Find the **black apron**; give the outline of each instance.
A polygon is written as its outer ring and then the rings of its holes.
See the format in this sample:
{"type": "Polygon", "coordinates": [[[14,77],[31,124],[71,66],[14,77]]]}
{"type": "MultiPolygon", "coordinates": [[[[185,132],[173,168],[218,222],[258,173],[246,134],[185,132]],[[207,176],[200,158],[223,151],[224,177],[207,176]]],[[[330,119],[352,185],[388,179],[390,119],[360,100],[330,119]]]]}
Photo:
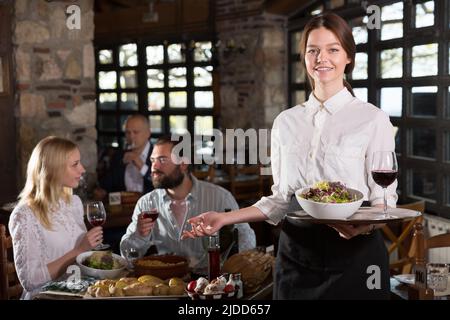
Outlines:
{"type": "MultiPolygon", "coordinates": [[[[340,237],[337,231],[326,225],[310,223],[286,218],[283,221],[276,261],[274,292],[274,299],[284,300],[289,299],[389,299],[390,288],[389,279],[389,260],[388,255],[381,232],[377,230],[369,235],[359,235],[349,240],[340,237]]],[[[299,210],[300,208],[295,198],[293,197],[289,211],[299,210]]]]}

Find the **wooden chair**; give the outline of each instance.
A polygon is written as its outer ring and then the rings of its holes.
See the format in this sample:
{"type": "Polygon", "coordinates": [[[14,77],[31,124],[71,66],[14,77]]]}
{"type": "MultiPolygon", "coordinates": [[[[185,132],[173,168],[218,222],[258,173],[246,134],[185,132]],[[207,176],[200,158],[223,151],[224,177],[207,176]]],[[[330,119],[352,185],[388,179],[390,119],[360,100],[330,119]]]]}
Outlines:
{"type": "MultiPolygon", "coordinates": [[[[413,232],[413,228],[416,223],[423,223],[423,216],[419,216],[408,221],[397,223],[386,224],[382,229],[386,237],[391,242],[388,246],[388,252],[390,257],[397,249],[397,258],[395,261],[391,261],[390,266],[391,274],[402,274],[411,272],[412,265],[410,255],[410,251],[413,232]]],[[[425,209],[425,201],[418,201],[413,203],[396,206],[399,208],[404,208],[419,211],[423,214],[425,209]]]]}
{"type": "Polygon", "coordinates": [[[0,223],[0,300],[6,300],[16,298],[20,298],[23,289],[18,280],[14,263],[8,260],[12,255],[12,239],[10,236],[6,236],[6,227],[0,223]]]}
{"type": "Polygon", "coordinates": [[[426,264],[429,260],[429,249],[450,247],[450,233],[441,234],[426,238],[423,231],[423,227],[422,223],[416,223],[414,226],[414,234],[412,243],[410,251],[408,256],[413,264],[426,264]]]}

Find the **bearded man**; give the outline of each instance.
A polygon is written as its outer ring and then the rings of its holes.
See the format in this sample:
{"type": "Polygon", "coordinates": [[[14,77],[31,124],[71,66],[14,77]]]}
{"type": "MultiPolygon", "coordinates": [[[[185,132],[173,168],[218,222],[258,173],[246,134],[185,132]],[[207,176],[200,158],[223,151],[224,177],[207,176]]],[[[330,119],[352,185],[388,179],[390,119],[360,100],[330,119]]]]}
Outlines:
{"type": "MultiPolygon", "coordinates": [[[[127,253],[133,250],[137,251],[139,256],[143,256],[152,245],[156,246],[158,254],[173,253],[188,258],[190,267],[195,270],[201,271],[207,268],[207,250],[205,239],[201,238],[182,240],[181,236],[185,228],[189,228],[187,220],[203,212],[210,211],[221,211],[238,209],[238,205],[232,194],[223,188],[214,184],[196,179],[191,173],[189,164],[182,158],[177,157],[172,151],[177,142],[171,140],[167,137],[161,137],[155,144],[150,157],[152,182],[155,189],[141,197],[138,201],[134,210],[132,221],[128,227],[126,233],[122,238],[120,246],[122,256],[127,257],[127,253]],[[157,218],[147,216],[144,212],[153,211],[160,213],[157,218]]],[[[256,245],[255,233],[248,223],[234,225],[238,232],[239,251],[253,249],[256,245]]]]}

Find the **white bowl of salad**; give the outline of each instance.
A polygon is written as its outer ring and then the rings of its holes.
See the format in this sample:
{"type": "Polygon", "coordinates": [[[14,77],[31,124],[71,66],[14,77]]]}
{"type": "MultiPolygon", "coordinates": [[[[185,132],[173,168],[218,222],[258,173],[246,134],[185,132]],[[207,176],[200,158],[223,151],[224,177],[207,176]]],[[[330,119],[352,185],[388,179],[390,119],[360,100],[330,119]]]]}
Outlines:
{"type": "Polygon", "coordinates": [[[363,201],[363,195],[360,191],[346,187],[342,182],[330,182],[322,181],[314,185],[297,190],[295,194],[297,200],[304,211],[313,217],[319,219],[346,219],[355,213],[361,205],[363,201]]]}

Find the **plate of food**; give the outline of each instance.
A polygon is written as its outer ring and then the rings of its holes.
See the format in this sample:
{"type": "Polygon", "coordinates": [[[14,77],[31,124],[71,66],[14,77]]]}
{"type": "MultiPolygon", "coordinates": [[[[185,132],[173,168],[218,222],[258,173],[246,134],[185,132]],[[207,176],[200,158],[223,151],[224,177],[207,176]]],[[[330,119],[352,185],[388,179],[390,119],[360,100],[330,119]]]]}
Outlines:
{"type": "Polygon", "coordinates": [[[236,283],[232,280],[232,276],[231,274],[229,280],[227,280],[226,276],[223,275],[215,279],[213,279],[210,283],[207,278],[201,277],[196,280],[192,280],[186,287],[186,292],[192,300],[211,300],[236,299],[238,295],[240,289],[236,283]]]}
{"type": "Polygon", "coordinates": [[[126,269],[127,264],[126,260],[122,257],[109,251],[89,251],[81,254],[77,256],[76,261],[80,268],[83,275],[93,277],[100,279],[111,279],[118,278],[126,272],[125,267],[126,269]]]}
{"type": "Polygon", "coordinates": [[[322,181],[313,185],[297,190],[295,194],[297,200],[304,211],[311,216],[317,219],[344,219],[349,217],[355,213],[361,205],[363,201],[363,195],[359,190],[348,188],[341,182],[332,182],[322,181]]]}

